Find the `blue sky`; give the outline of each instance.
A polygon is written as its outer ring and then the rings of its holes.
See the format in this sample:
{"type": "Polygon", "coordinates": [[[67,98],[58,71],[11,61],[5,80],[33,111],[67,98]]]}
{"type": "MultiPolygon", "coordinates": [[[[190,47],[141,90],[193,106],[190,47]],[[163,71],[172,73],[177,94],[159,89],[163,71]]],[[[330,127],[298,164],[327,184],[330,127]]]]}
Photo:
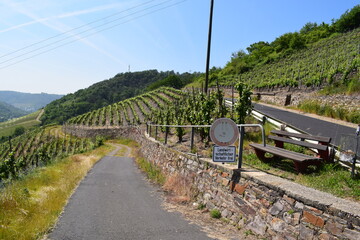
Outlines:
{"type": "MultiPolygon", "coordinates": [[[[0,0],[0,90],[9,90],[36,93],[42,92],[62,94],[71,93],[100,81],[110,78],[121,72],[155,69],[162,71],[173,70],[180,73],[184,72],[205,71],[210,0],[45,0],[0,0]]],[[[342,13],[358,4],[358,0],[304,0],[300,1],[290,0],[215,0],[214,9],[211,66],[222,67],[229,61],[232,53],[247,47],[251,44],[260,41],[270,42],[284,33],[298,31],[306,22],[327,23],[340,17],[342,13]]]]}

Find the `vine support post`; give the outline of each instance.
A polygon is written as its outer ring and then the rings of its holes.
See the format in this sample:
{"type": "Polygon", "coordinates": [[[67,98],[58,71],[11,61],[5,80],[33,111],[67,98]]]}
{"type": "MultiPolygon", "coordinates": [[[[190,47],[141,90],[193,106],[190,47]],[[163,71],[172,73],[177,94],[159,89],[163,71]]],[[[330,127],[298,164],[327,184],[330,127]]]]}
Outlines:
{"type": "Polygon", "coordinates": [[[10,151],[12,151],[11,137],[10,135],[8,140],[9,142],[10,151]]]}
{"type": "Polygon", "coordinates": [[[146,126],[146,133],[149,134],[149,123],[147,121],[146,126]]]}
{"type": "Polygon", "coordinates": [[[165,136],[165,146],[167,143],[168,135],[169,131],[169,127],[167,126],[166,125],[165,136]]]}
{"type": "Polygon", "coordinates": [[[194,147],[194,139],[195,129],[193,126],[191,129],[191,144],[190,147],[192,151],[194,147]]]}
{"type": "Polygon", "coordinates": [[[148,132],[150,138],[151,136],[151,125],[149,125],[149,134],[148,132]]]}
{"type": "Polygon", "coordinates": [[[155,140],[157,140],[158,132],[158,126],[156,126],[155,129],[155,140]]]}
{"type": "Polygon", "coordinates": [[[231,112],[231,118],[233,118],[234,112],[234,85],[232,85],[231,88],[232,99],[231,112]]]}

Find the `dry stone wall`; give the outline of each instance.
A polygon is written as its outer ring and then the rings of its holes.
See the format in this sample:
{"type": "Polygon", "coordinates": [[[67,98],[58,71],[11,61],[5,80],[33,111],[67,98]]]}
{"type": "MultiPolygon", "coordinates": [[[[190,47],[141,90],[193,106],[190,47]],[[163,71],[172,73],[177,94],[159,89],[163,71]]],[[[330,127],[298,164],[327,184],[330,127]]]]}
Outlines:
{"type": "Polygon", "coordinates": [[[136,141],[141,145],[139,150],[144,157],[158,166],[168,175],[176,173],[191,181],[198,193],[196,201],[200,204],[205,204],[208,209],[217,209],[221,212],[221,216],[232,224],[250,230],[261,238],[274,239],[344,239],[356,240],[360,239],[360,205],[354,202],[337,198],[329,194],[320,192],[268,174],[251,169],[238,170],[233,166],[224,165],[212,162],[208,159],[200,159],[168,148],[163,144],[147,136],[141,128],[132,127],[111,129],[107,128],[99,128],[95,129],[85,128],[67,127],[67,131],[78,136],[92,137],[99,135],[126,137],[136,141]]]}

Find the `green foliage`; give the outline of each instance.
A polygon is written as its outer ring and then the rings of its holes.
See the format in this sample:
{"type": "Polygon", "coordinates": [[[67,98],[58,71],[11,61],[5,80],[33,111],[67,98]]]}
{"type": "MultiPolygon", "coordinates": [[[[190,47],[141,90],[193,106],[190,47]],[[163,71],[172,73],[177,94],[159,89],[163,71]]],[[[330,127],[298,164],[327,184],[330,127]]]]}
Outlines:
{"type": "Polygon", "coordinates": [[[13,135],[15,137],[20,135],[24,133],[25,133],[25,127],[23,126],[19,126],[15,128],[13,135]]]}
{"type": "Polygon", "coordinates": [[[178,89],[182,88],[185,84],[185,82],[183,82],[179,76],[175,75],[171,75],[163,79],[157,81],[149,85],[146,90],[149,91],[151,91],[161,87],[172,87],[178,89]]]}
{"type": "Polygon", "coordinates": [[[159,72],[156,70],[150,70],[146,71],[138,72],[129,73],[131,72],[117,74],[117,75],[110,79],[99,82],[85,89],[79,90],[73,94],[69,94],[47,105],[45,109],[45,112],[42,118],[43,124],[56,123],[62,124],[62,123],[75,116],[101,108],[106,106],[132,97],[141,94],[149,84],[165,78],[170,74],[174,74],[171,72],[159,72]]]}
{"type": "Polygon", "coordinates": [[[238,79],[249,84],[252,88],[293,87],[303,85],[308,87],[324,85],[327,83],[333,84],[339,81],[339,73],[342,78],[342,84],[347,84],[349,73],[358,71],[360,63],[358,51],[359,42],[360,8],[359,4],[351,10],[342,15],[340,19],[335,21],[331,25],[324,23],[320,24],[314,23],[306,23],[302,29],[298,32],[286,33],[278,37],[271,43],[261,41],[250,45],[246,52],[242,50],[232,54],[231,59],[222,71],[217,74],[219,80],[223,84],[234,85],[234,79],[238,79]],[[341,34],[349,31],[353,31],[345,34],[341,34]]]}
{"type": "Polygon", "coordinates": [[[347,11],[336,21],[335,21],[333,25],[335,29],[335,31],[340,32],[345,32],[350,31],[359,27],[360,27],[360,5],[357,5],[349,11],[347,11]]]}
{"type": "Polygon", "coordinates": [[[162,173],[161,168],[160,168],[153,163],[143,158],[139,157],[135,159],[141,169],[146,173],[149,178],[150,179],[155,182],[162,185],[165,183],[166,178],[164,174],[162,173]]]}
{"type": "Polygon", "coordinates": [[[210,212],[210,216],[213,218],[220,219],[221,217],[221,212],[217,209],[212,209],[210,212]]]}
{"type": "Polygon", "coordinates": [[[44,165],[58,158],[62,158],[68,155],[84,152],[92,149],[103,144],[104,139],[99,137],[93,140],[84,138],[68,137],[64,138],[52,135],[45,128],[39,128],[32,131],[28,131],[10,140],[0,144],[0,181],[9,181],[16,178],[21,174],[26,173],[36,167],[44,165]]]}
{"type": "Polygon", "coordinates": [[[251,95],[252,93],[248,85],[245,84],[241,82],[239,82],[235,85],[235,89],[238,91],[239,95],[238,101],[235,103],[236,123],[241,124],[245,123],[245,119],[250,113],[252,109],[251,99],[251,95]]]}
{"type": "Polygon", "coordinates": [[[298,108],[306,112],[313,113],[320,115],[338,119],[343,120],[357,124],[360,122],[360,113],[356,111],[349,111],[341,107],[335,107],[335,108],[327,104],[321,104],[319,101],[313,100],[302,101],[298,106],[298,108]]]}

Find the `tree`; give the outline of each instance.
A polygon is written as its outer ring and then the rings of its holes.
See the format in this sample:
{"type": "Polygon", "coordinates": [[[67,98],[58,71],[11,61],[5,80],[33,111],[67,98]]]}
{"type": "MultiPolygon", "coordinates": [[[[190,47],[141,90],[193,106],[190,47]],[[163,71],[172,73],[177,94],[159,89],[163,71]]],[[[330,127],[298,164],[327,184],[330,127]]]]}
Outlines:
{"type": "Polygon", "coordinates": [[[25,128],[23,126],[19,126],[15,128],[13,135],[15,137],[21,135],[25,132],[25,128]]]}
{"type": "Polygon", "coordinates": [[[357,5],[349,11],[347,11],[336,21],[335,21],[333,25],[336,31],[339,32],[345,32],[350,31],[360,26],[360,5],[357,5]]]}

